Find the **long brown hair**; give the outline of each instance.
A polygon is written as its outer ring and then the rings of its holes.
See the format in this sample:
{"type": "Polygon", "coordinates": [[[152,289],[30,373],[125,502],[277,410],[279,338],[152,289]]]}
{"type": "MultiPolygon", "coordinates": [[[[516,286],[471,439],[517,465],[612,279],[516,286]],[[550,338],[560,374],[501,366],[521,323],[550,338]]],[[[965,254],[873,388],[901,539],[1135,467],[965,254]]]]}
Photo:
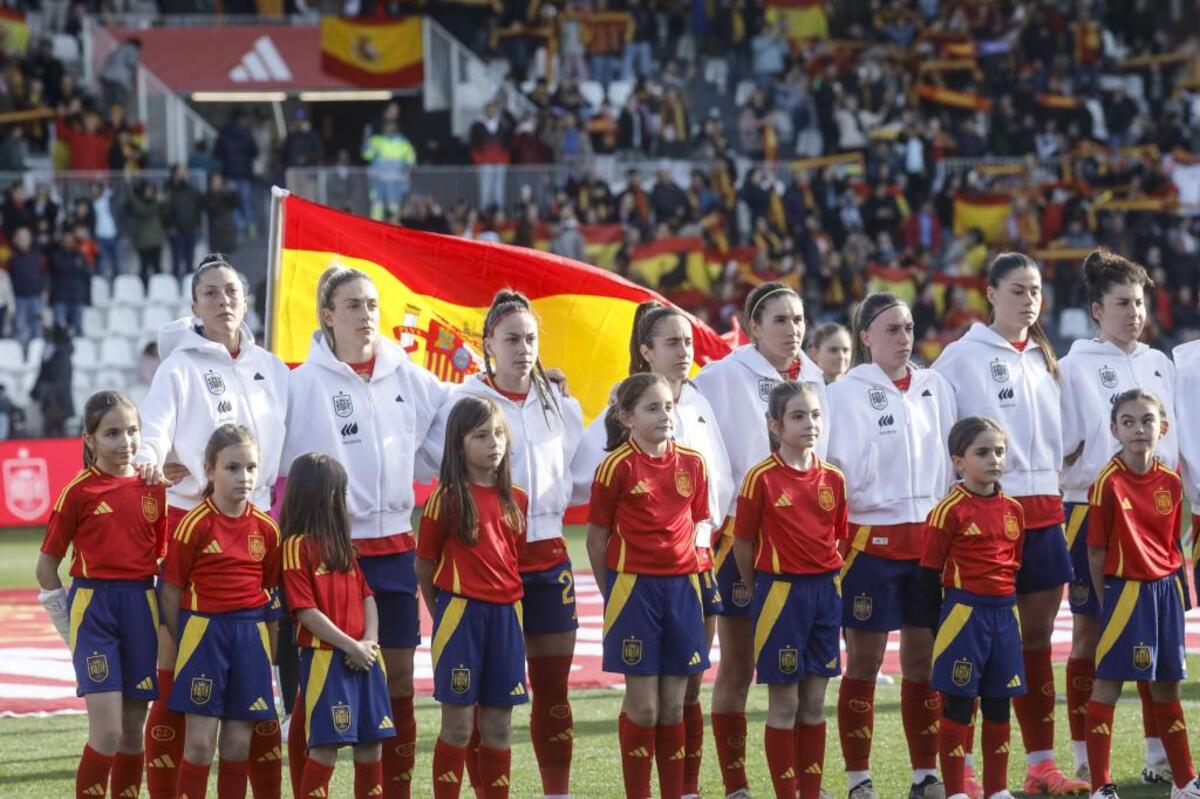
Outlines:
{"type": "MultiPolygon", "coordinates": [[[[483,322],[483,338],[486,339],[492,335],[497,324],[505,317],[515,312],[525,312],[533,316],[532,306],[527,297],[519,292],[509,289],[501,289],[495,295],[483,322]]],[[[555,413],[561,416],[559,405],[539,357],[535,360],[531,378],[531,384],[541,403],[544,412],[553,409],[555,413]]],[[[488,377],[494,377],[491,358],[485,345],[483,354],[485,370],[488,377]]]]}
{"type": "Polygon", "coordinates": [[[349,479],[344,468],[336,459],[321,453],[311,452],[299,456],[292,464],[288,473],[287,486],[279,520],[281,533],[284,538],[306,534],[315,541],[325,568],[338,572],[349,572],[354,565],[355,556],[350,534],[350,525],[346,499],[349,479]]]}
{"type": "MultiPolygon", "coordinates": [[[[204,454],[203,465],[206,472],[211,469],[215,469],[220,452],[229,447],[248,443],[258,447],[257,442],[253,434],[246,426],[227,423],[217,427],[211,435],[206,445],[204,454]]],[[[210,497],[214,491],[212,480],[208,480],[203,493],[203,497],[210,497]]]]}
{"type": "MultiPolygon", "coordinates": [[[[996,256],[989,266],[987,274],[987,284],[998,291],[1000,282],[1016,269],[1029,268],[1039,272],[1037,263],[1026,254],[1017,252],[1005,252],[996,256]]],[[[1035,319],[1028,329],[1029,338],[1041,352],[1049,372],[1056,381],[1060,380],[1060,373],[1056,354],[1039,320],[1035,319]]],[[[995,319],[994,307],[990,318],[995,319]]]]}
{"type": "MultiPolygon", "coordinates": [[[[782,424],[788,403],[796,396],[806,396],[810,399],[819,403],[819,397],[815,389],[810,384],[790,380],[786,380],[774,386],[769,395],[768,400],[767,418],[776,422],[782,424]]],[[[768,429],[768,434],[770,451],[775,452],[779,450],[781,443],[777,436],[768,429]]]]}
{"type": "Polygon", "coordinates": [[[630,362],[629,371],[630,375],[652,371],[650,365],[641,353],[641,345],[653,349],[653,337],[656,328],[661,321],[676,316],[687,320],[686,316],[678,309],[660,304],[656,301],[651,300],[639,304],[635,312],[630,339],[630,362]]]}
{"type": "Polygon", "coordinates": [[[614,401],[607,408],[604,419],[604,424],[607,438],[605,450],[611,452],[628,440],[631,434],[630,430],[619,421],[620,412],[632,413],[641,397],[650,387],[659,384],[669,388],[666,379],[658,374],[643,372],[626,377],[616,388],[614,401]]]}
{"type": "Polygon", "coordinates": [[[765,312],[766,302],[778,296],[789,295],[799,299],[803,308],[803,300],[794,288],[779,282],[766,282],[757,286],[747,295],[743,310],[743,324],[746,331],[751,330],[751,323],[761,323],[765,312]]]}
{"type": "Polygon", "coordinates": [[[369,275],[359,270],[335,264],[324,271],[318,280],[317,293],[317,320],[331,350],[336,352],[334,332],[331,327],[324,322],[321,312],[323,309],[334,310],[334,295],[338,288],[354,280],[364,280],[374,285],[373,281],[369,275]]]}
{"type": "Polygon", "coordinates": [[[496,486],[504,516],[518,531],[524,524],[524,519],[514,499],[510,468],[512,436],[502,410],[491,398],[464,395],[452,408],[447,420],[444,453],[439,472],[440,490],[450,502],[442,506],[442,513],[451,512],[449,517],[461,541],[471,547],[477,542],[479,521],[478,511],[471,493],[463,440],[475,429],[498,419],[504,426],[507,441],[504,455],[495,470],[496,486]]]}
{"type": "MultiPolygon", "coordinates": [[[[91,395],[84,405],[82,430],[88,435],[94,435],[98,429],[105,415],[110,411],[118,407],[126,407],[132,410],[137,416],[137,408],[134,402],[123,393],[113,390],[101,390],[91,395]]],[[[85,439],[83,446],[83,466],[88,469],[96,464],[95,454],[87,444],[85,439]]]]}
{"type": "Polygon", "coordinates": [[[981,416],[963,417],[955,423],[948,434],[947,444],[950,456],[965,457],[967,451],[978,436],[986,432],[997,432],[1007,441],[1007,433],[998,423],[987,417],[981,416]]]}
{"type": "Polygon", "coordinates": [[[1097,248],[1086,257],[1083,266],[1084,279],[1089,301],[1089,316],[1095,317],[1090,307],[1094,304],[1102,305],[1105,297],[1115,286],[1141,286],[1145,288],[1152,288],[1155,284],[1141,265],[1106,248],[1097,248]]]}
{"type": "Polygon", "coordinates": [[[870,350],[862,340],[862,334],[881,313],[893,307],[907,304],[895,295],[887,292],[877,292],[869,295],[860,303],[853,314],[851,330],[852,350],[851,367],[871,362],[871,355],[870,350]]]}

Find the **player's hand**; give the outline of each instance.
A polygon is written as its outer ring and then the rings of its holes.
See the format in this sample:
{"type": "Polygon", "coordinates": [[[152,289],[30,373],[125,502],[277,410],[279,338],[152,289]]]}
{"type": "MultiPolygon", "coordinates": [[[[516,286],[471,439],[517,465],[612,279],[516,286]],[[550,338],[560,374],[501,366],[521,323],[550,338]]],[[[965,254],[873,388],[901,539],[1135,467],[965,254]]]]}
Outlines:
{"type": "Polygon", "coordinates": [[[565,397],[569,396],[568,385],[566,375],[561,369],[556,368],[544,369],[546,377],[549,381],[557,386],[565,397]]]}
{"type": "Polygon", "coordinates": [[[165,478],[162,470],[155,464],[144,463],[142,464],[135,464],[134,468],[142,480],[149,485],[169,484],[169,481],[165,478]]]}
{"type": "Polygon", "coordinates": [[[1064,458],[1064,464],[1068,467],[1073,466],[1083,453],[1084,447],[1084,442],[1081,442],[1073,452],[1065,455],[1064,458]]]}
{"type": "Polygon", "coordinates": [[[185,478],[190,476],[189,470],[183,465],[179,463],[168,463],[163,468],[163,474],[169,484],[173,485],[185,478]]]}
{"type": "Polygon", "coordinates": [[[345,653],[347,665],[356,670],[364,671],[368,670],[373,666],[378,655],[378,644],[373,641],[366,640],[355,642],[345,653]]]}

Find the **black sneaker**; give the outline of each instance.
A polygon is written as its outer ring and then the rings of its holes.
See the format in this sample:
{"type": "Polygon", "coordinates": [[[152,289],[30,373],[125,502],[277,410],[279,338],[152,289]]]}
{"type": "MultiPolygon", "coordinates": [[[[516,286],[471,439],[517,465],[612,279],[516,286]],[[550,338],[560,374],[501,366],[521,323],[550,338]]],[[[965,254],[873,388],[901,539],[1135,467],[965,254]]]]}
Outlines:
{"type": "Polygon", "coordinates": [[[945,785],[935,776],[929,775],[919,783],[914,783],[911,787],[908,795],[908,799],[946,799],[945,785]]]}
{"type": "Polygon", "coordinates": [[[874,788],[871,780],[867,779],[859,783],[851,788],[848,795],[848,799],[879,799],[878,794],[874,788]]]}

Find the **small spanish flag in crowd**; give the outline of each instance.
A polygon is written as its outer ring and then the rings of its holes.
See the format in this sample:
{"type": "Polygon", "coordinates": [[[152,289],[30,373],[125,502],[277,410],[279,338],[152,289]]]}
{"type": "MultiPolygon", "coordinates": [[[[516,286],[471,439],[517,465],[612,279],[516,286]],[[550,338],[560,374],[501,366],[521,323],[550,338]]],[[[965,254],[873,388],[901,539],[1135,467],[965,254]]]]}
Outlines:
{"type": "Polygon", "coordinates": [[[400,88],[418,86],[423,80],[423,51],[422,22],[419,16],[377,22],[326,16],[321,19],[321,67],[324,72],[361,87],[400,88]]]}
{"type": "Polygon", "coordinates": [[[0,9],[0,48],[5,53],[11,55],[24,55],[28,47],[30,33],[24,12],[8,9],[0,9]]]}
{"type": "Polygon", "coordinates": [[[992,242],[1002,239],[1006,232],[1006,225],[1008,217],[1011,212],[1012,198],[1009,194],[967,193],[959,193],[954,198],[953,225],[955,235],[961,235],[974,228],[978,228],[983,234],[986,241],[992,242]]]}
{"type": "Polygon", "coordinates": [[[829,35],[827,14],[823,0],[766,0],[767,17],[772,22],[784,20],[787,26],[787,38],[792,39],[828,39],[829,35]]]}
{"type": "MultiPolygon", "coordinates": [[[[324,270],[334,263],[366,271],[380,291],[381,329],[394,336],[416,361],[446,380],[459,380],[480,368],[482,322],[496,290],[509,287],[528,295],[540,323],[540,355],[544,365],[565,371],[570,392],[579,399],[588,419],[606,407],[612,386],[628,374],[630,329],[637,304],[650,298],[669,305],[660,295],[601,269],[539,251],[410,230],[340,212],[294,196],[273,197],[276,225],[272,246],[270,348],[287,363],[301,363],[307,356],[312,334],[317,328],[315,301],[317,281],[324,270]]],[[[730,347],[711,328],[689,315],[694,331],[696,367],[727,355],[730,347]]]]}

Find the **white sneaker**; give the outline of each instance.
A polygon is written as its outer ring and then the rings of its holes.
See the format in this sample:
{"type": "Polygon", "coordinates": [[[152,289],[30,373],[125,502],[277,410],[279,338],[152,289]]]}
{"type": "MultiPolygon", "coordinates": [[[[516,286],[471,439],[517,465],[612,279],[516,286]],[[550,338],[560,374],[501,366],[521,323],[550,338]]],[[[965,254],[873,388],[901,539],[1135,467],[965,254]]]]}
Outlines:
{"type": "Polygon", "coordinates": [[[1098,789],[1091,794],[1091,799],[1119,799],[1116,785],[1111,783],[1099,787],[1098,789]]]}
{"type": "Polygon", "coordinates": [[[744,788],[738,790],[733,793],[726,796],[725,799],[753,799],[752,795],[748,789],[744,788]]]}
{"type": "Polygon", "coordinates": [[[879,799],[879,796],[874,787],[872,781],[868,779],[861,782],[851,788],[848,794],[848,799],[879,799]]]}
{"type": "Polygon", "coordinates": [[[1197,777],[1181,788],[1172,785],[1171,794],[1171,799],[1200,799],[1200,777],[1197,777]]]}
{"type": "Polygon", "coordinates": [[[1147,785],[1158,784],[1168,784],[1173,785],[1173,773],[1169,763],[1165,759],[1145,766],[1142,771],[1141,776],[1142,783],[1147,785]]]}
{"type": "Polygon", "coordinates": [[[1016,799],[1008,790],[1003,790],[998,792],[991,795],[988,799],[1016,799]]]}
{"type": "Polygon", "coordinates": [[[967,794],[963,793],[958,793],[960,794],[956,794],[948,796],[947,799],[970,799],[967,794]]]}

